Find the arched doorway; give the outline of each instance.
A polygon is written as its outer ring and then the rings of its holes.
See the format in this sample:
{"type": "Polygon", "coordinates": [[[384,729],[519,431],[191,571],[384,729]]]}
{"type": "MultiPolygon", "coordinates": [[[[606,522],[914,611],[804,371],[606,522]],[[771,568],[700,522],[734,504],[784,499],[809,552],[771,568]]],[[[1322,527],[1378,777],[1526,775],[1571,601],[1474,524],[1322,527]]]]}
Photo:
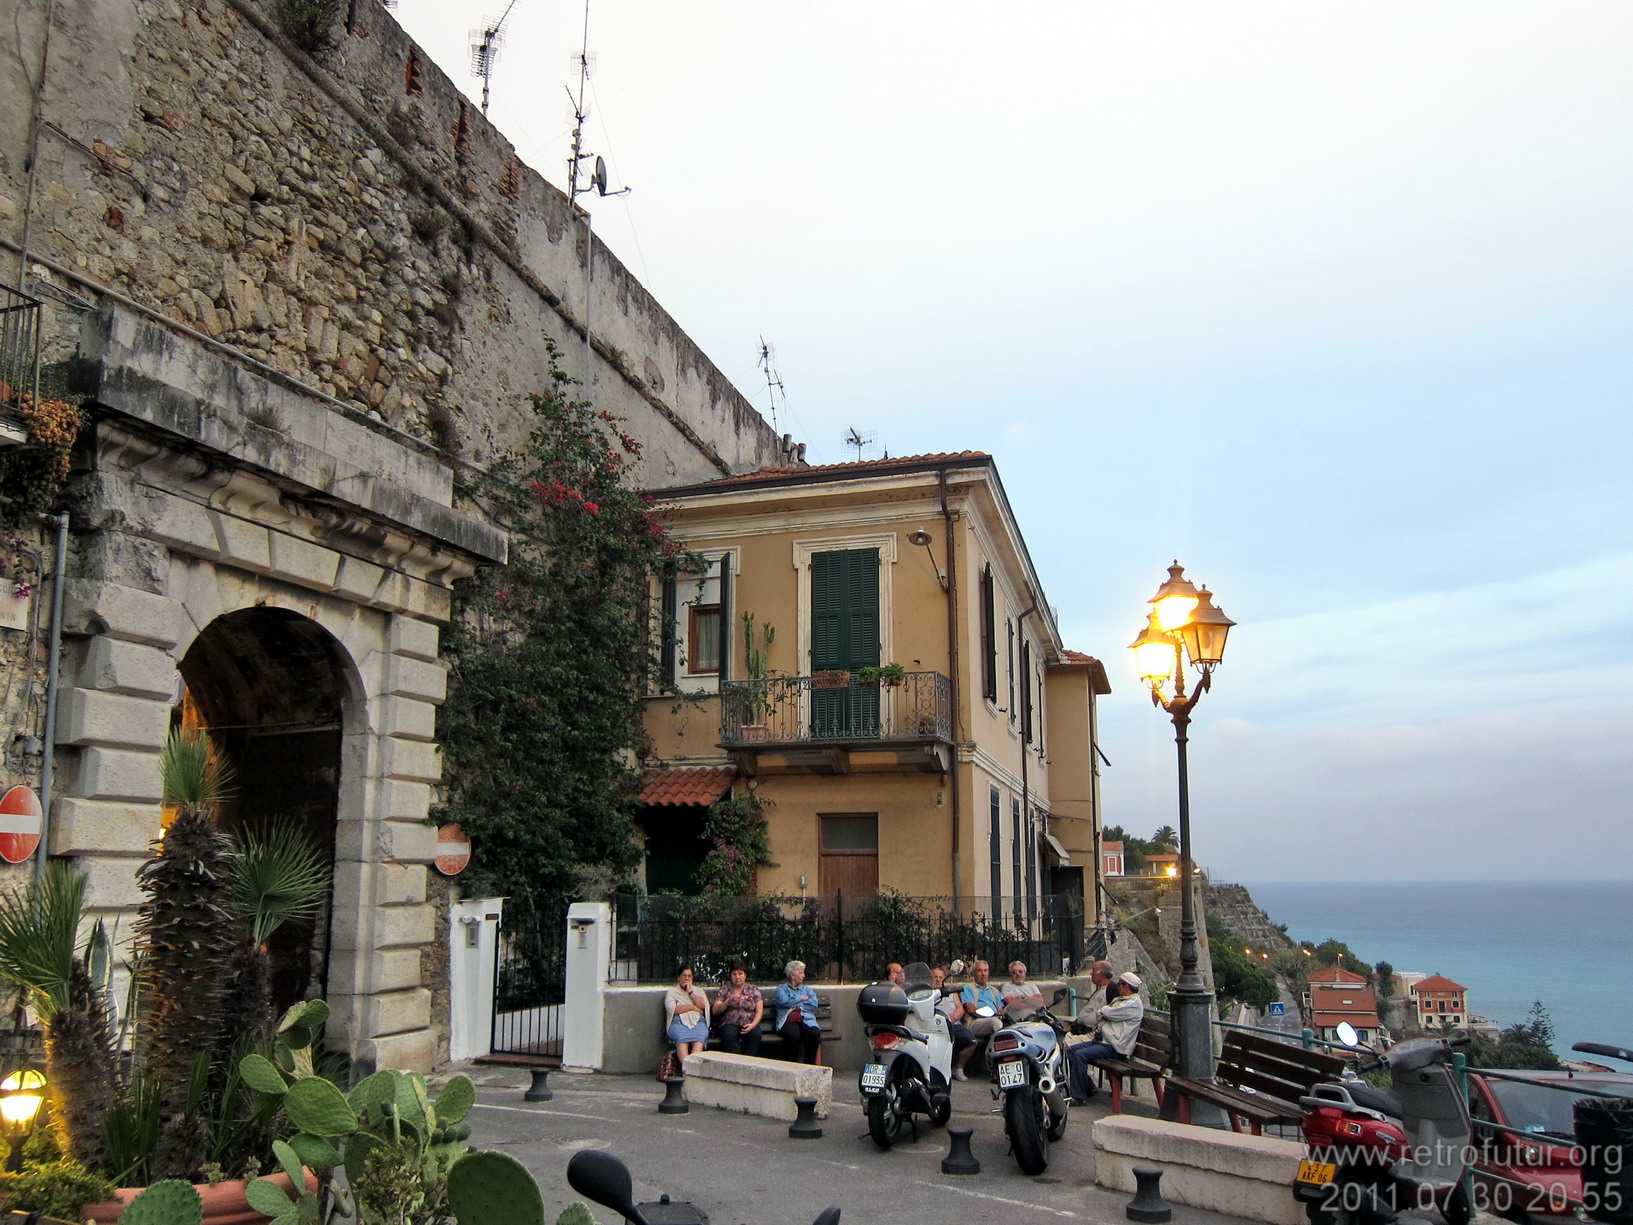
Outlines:
{"type": "MultiPolygon", "coordinates": [[[[183,727],[204,729],[233,771],[233,785],[222,806],[223,827],[229,831],[286,822],[305,832],[332,863],[349,670],[336,640],[315,622],[284,609],[257,607],[223,615],[210,623],[193,643],[179,665],[185,688],[174,722],[183,727]]],[[[331,896],[314,922],[285,925],[270,942],[271,985],[275,1009],[327,994],[331,896]]]]}

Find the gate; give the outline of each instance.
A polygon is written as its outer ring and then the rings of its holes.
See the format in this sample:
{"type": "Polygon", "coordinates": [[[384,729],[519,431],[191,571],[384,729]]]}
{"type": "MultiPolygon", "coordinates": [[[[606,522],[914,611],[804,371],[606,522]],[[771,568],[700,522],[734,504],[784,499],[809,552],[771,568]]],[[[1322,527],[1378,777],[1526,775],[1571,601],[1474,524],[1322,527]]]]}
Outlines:
{"type": "Polygon", "coordinates": [[[550,904],[519,902],[505,905],[495,951],[495,993],[491,1049],[494,1054],[536,1057],[559,1064],[562,1055],[567,901],[550,904]]]}

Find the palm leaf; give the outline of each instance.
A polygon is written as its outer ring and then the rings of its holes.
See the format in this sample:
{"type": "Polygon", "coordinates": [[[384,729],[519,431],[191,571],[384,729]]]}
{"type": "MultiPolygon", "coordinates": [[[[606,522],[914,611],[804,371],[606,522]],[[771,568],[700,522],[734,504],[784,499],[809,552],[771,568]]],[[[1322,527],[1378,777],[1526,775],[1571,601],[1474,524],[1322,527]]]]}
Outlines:
{"type": "Polygon", "coordinates": [[[311,837],[291,822],[281,820],[260,831],[242,831],[233,837],[236,852],[232,858],[228,893],[233,908],[250,931],[254,947],[259,948],[285,923],[316,917],[322,906],[332,874],[325,855],[311,837]]]}
{"type": "Polygon", "coordinates": [[[40,1018],[45,1021],[69,1003],[69,982],[76,954],[77,934],[86,886],[86,876],[60,861],[51,861],[38,885],[0,893],[0,977],[21,989],[40,1018]]]}
{"type": "Polygon", "coordinates": [[[229,792],[232,779],[232,770],[213,753],[208,737],[204,733],[178,730],[170,733],[160,753],[159,764],[162,793],[166,802],[185,808],[210,809],[229,792]]]}

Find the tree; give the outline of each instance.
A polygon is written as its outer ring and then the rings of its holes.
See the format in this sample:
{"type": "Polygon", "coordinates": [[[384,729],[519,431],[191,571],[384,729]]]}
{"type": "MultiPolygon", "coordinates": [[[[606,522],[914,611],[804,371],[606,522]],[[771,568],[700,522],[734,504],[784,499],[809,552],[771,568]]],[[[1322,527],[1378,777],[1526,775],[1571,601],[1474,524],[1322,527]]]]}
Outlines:
{"type": "Polygon", "coordinates": [[[1469,1066],[1486,1068],[1556,1070],[1561,1064],[1551,1048],[1555,1037],[1552,1021],[1539,999],[1533,1002],[1525,1020],[1502,1030],[1495,1040],[1478,1033],[1473,1034],[1469,1051],[1469,1066]]]}
{"type": "Polygon", "coordinates": [[[1163,825],[1156,830],[1150,840],[1152,846],[1159,847],[1169,852],[1177,852],[1179,848],[1179,837],[1173,826],[1163,825]]]}
{"type": "Polygon", "coordinates": [[[1394,970],[1392,964],[1386,961],[1378,961],[1374,967],[1378,982],[1378,993],[1381,998],[1386,998],[1392,995],[1394,991],[1394,970]]]}
{"type": "Polygon", "coordinates": [[[438,818],[459,823],[473,840],[472,889],[544,901],[572,896],[589,867],[626,873],[638,859],[631,822],[644,699],[654,682],[659,642],[650,625],[650,591],[656,577],[683,560],[650,497],[630,487],[640,447],[615,416],[567,396],[572,380],[553,367],[551,388],[530,398],[533,423],[526,447],[493,463],[472,491],[510,535],[509,561],[462,582],[445,644],[450,666],[448,698],[438,717],[449,791],[438,818]]]}

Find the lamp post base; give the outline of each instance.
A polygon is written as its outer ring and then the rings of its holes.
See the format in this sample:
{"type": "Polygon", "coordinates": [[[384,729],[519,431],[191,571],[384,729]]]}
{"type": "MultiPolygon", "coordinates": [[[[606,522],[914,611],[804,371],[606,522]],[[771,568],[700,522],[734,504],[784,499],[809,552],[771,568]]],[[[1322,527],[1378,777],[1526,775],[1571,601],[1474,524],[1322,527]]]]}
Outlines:
{"type": "MultiPolygon", "coordinates": [[[[1175,1070],[1178,1075],[1194,1079],[1210,1079],[1214,1073],[1214,1062],[1212,1029],[1214,994],[1206,990],[1176,989],[1168,996],[1175,1051],[1175,1070]]],[[[1177,1095],[1170,1095],[1165,1099],[1161,1114],[1162,1119],[1177,1121],[1177,1095]]],[[[1194,1102],[1192,1121],[1204,1125],[1215,1125],[1212,1120],[1196,1112],[1207,1103],[1194,1102]]]]}

